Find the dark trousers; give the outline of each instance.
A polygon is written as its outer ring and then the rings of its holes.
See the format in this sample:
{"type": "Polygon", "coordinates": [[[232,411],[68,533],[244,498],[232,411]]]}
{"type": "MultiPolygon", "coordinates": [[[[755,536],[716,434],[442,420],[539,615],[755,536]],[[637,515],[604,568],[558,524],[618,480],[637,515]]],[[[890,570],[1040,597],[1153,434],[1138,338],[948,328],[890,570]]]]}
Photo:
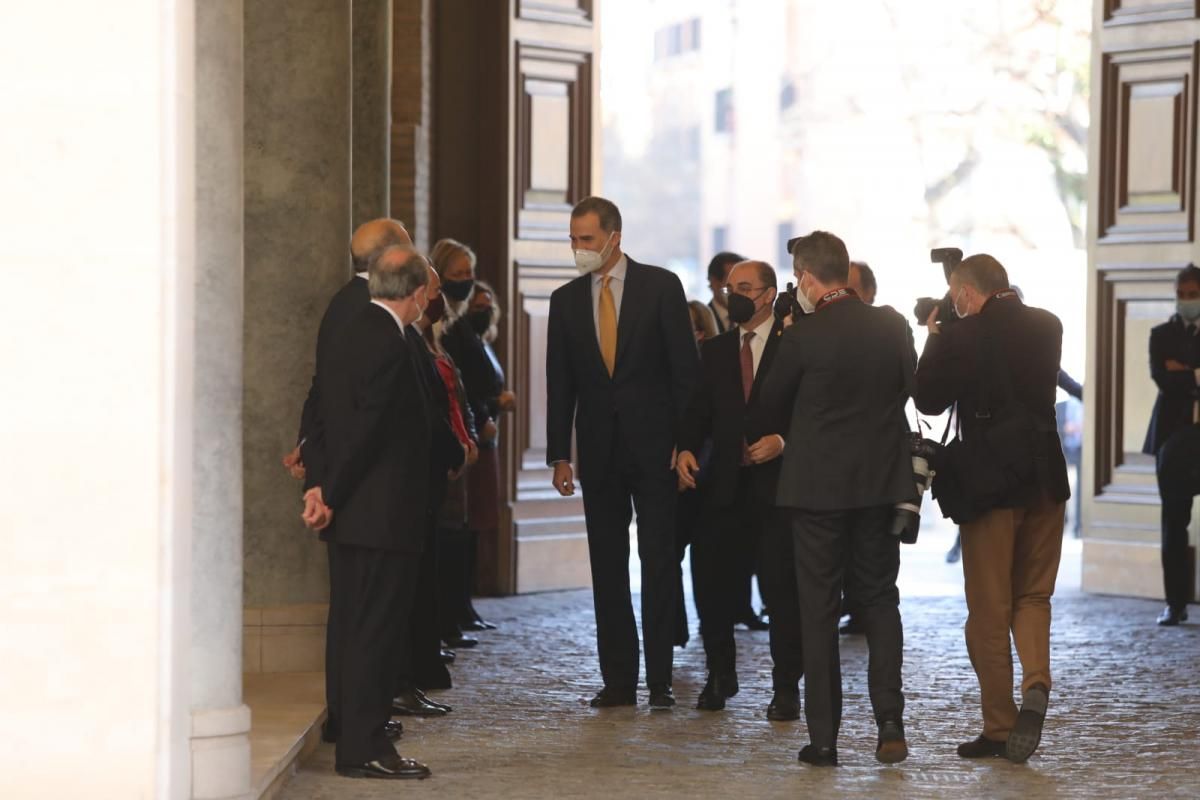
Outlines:
{"type": "Polygon", "coordinates": [[[677,497],[677,479],[665,457],[660,468],[646,469],[618,444],[609,473],[594,476],[583,470],[582,486],[592,578],[600,666],[604,685],[616,688],[631,688],[637,685],[639,673],[639,644],[629,582],[629,527],[636,509],[638,529],[638,553],[641,560],[642,621],[647,684],[672,682],[673,643],[677,622],[678,560],[675,544],[675,520],[677,497]]]}
{"type": "Polygon", "coordinates": [[[902,719],[904,700],[901,688],[903,636],[896,582],[899,565],[899,540],[889,535],[888,528],[893,510],[889,505],[870,508],[826,512],[792,509],[791,518],[802,633],[804,643],[805,711],[811,742],[818,747],[835,746],[841,718],[842,696],[838,627],[843,582],[848,582],[857,601],[856,615],[861,618],[869,647],[868,688],[876,722],[902,719]],[[850,572],[846,576],[847,550],[850,554],[850,572]]]}
{"type": "Polygon", "coordinates": [[[438,628],[440,639],[449,642],[463,635],[459,623],[469,621],[468,612],[470,605],[470,585],[468,579],[468,572],[471,566],[470,555],[470,533],[464,528],[442,528],[438,534],[438,628]]]}
{"type": "Polygon", "coordinates": [[[1184,609],[1192,595],[1191,579],[1192,567],[1189,551],[1188,528],[1192,512],[1193,497],[1200,492],[1200,427],[1188,426],[1172,435],[1160,448],[1157,459],[1157,476],[1161,500],[1161,553],[1166,603],[1176,609],[1184,609]]]}
{"type": "Polygon", "coordinates": [[[800,680],[804,675],[804,653],[793,539],[786,510],[774,508],[764,529],[760,551],[762,568],[760,572],[761,585],[765,594],[763,600],[770,610],[769,623],[770,650],[773,663],[772,677],[774,691],[797,692],[800,680]]]}
{"type": "Polygon", "coordinates": [[[391,715],[394,673],[412,602],[418,567],[417,556],[400,552],[338,545],[330,545],[336,553],[331,563],[331,625],[327,632],[327,671],[337,676],[329,707],[330,718],[337,720],[336,764],[343,765],[364,763],[397,752],[383,731],[391,715]]]}
{"type": "Polygon", "coordinates": [[[441,649],[438,610],[438,572],[437,539],[435,528],[431,522],[429,532],[426,538],[426,547],[419,560],[419,565],[415,580],[414,598],[410,606],[409,623],[407,627],[407,646],[403,648],[403,657],[399,661],[395,688],[400,689],[415,687],[426,688],[444,684],[449,678],[449,674],[440,657],[441,649]]]}

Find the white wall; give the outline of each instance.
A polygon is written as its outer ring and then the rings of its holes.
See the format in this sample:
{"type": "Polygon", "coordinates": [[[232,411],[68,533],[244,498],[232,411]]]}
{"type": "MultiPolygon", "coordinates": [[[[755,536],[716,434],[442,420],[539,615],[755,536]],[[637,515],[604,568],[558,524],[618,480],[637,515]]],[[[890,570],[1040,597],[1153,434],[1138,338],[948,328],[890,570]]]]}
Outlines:
{"type": "Polygon", "coordinates": [[[119,3],[73,2],[5,3],[0,28],[0,390],[0,792],[6,798],[138,798],[187,796],[187,577],[189,542],[192,242],[192,3],[188,0],[125,0],[119,3]]]}

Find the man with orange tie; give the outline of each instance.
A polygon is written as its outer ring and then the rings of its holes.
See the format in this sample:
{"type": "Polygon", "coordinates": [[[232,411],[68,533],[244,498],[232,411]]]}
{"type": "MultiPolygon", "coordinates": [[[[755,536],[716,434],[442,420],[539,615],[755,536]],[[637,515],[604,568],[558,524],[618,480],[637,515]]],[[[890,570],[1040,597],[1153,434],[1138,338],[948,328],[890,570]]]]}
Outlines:
{"type": "Polygon", "coordinates": [[[553,292],[550,301],[547,348],[547,462],[553,469],[553,486],[563,497],[575,494],[571,444],[574,423],[591,564],[599,657],[604,687],[590,702],[593,707],[636,705],[639,674],[639,644],[629,583],[629,527],[635,510],[642,575],[642,619],[650,708],[664,710],[676,704],[671,687],[678,561],[674,542],[677,483],[674,470],[675,444],[697,373],[698,358],[686,299],[679,279],[669,271],[639,263],[621,253],[622,221],[615,203],[592,196],[574,206],[570,221],[570,239],[580,276],[553,292]]]}

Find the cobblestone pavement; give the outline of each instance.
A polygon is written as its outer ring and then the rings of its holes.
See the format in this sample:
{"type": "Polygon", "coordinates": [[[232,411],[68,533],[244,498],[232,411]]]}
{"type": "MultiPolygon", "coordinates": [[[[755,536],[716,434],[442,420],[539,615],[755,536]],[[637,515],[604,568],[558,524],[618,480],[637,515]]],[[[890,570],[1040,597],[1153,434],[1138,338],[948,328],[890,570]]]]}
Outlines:
{"type": "Polygon", "coordinates": [[[1053,654],[1055,689],[1041,749],[1027,765],[1017,766],[1000,759],[974,763],[956,758],[954,746],[979,733],[978,693],[961,634],[966,609],[955,586],[962,573],[940,559],[950,540],[945,529],[904,553],[905,682],[910,760],[892,768],[873,760],[875,737],[865,686],[866,645],[861,636],[842,639],[846,691],[838,770],[819,770],[797,763],[796,752],[808,740],[802,723],[768,723],[763,712],[770,697],[770,663],[765,633],[738,632],[741,690],[723,713],[700,712],[693,705],[705,678],[702,647],[697,637],[676,654],[675,689],[680,705],[670,712],[648,712],[644,688],[637,709],[591,710],[586,702],[598,687],[590,591],[579,591],[480,601],[477,606],[502,629],[478,635],[484,641],[473,651],[461,651],[454,675],[457,688],[437,695],[457,710],[441,720],[406,720],[401,753],[427,762],[435,773],[431,781],[402,783],[341,779],[332,772],[332,747],[324,744],[281,792],[285,800],[325,800],[400,796],[462,798],[686,797],[695,798],[851,797],[874,798],[1200,798],[1200,623],[1162,630],[1152,623],[1161,603],[1084,595],[1077,590],[1078,543],[1069,541],[1054,607],[1053,654]]]}

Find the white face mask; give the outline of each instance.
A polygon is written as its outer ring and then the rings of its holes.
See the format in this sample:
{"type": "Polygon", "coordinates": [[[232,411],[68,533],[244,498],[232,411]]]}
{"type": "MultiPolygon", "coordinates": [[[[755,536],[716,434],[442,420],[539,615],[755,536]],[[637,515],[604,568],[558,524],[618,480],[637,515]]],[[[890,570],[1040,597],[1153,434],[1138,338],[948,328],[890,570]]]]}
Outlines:
{"type": "Polygon", "coordinates": [[[803,287],[803,281],[807,273],[804,273],[801,277],[799,283],[796,288],[796,298],[803,311],[807,314],[811,314],[815,312],[815,305],[808,297],[803,287]]]}
{"type": "Polygon", "coordinates": [[[616,231],[609,235],[601,251],[583,250],[574,250],[574,257],[575,263],[580,274],[588,274],[601,268],[611,251],[609,246],[616,231]]]}

